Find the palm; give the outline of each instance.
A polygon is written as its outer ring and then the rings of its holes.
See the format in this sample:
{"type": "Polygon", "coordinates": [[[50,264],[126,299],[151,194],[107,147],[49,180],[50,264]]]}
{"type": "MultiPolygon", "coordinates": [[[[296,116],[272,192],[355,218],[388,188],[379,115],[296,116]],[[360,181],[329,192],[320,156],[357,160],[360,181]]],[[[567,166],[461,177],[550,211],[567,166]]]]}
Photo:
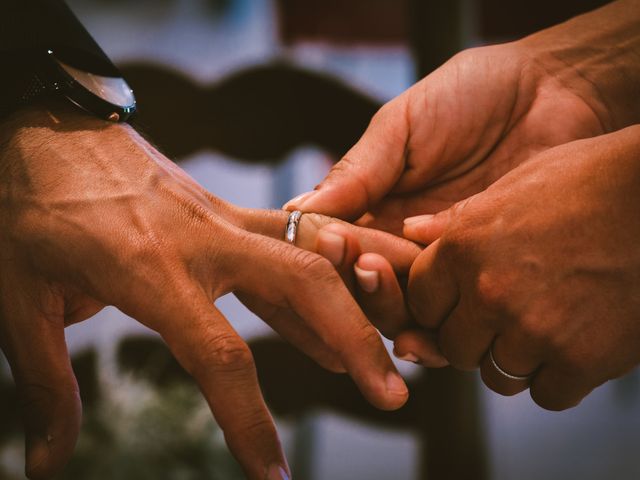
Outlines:
{"type": "Polygon", "coordinates": [[[463,52],[394,101],[406,102],[407,127],[405,168],[393,191],[370,209],[359,223],[394,232],[401,231],[402,219],[408,216],[437,212],[484,189],[506,173],[545,149],[577,139],[595,136],[604,132],[601,122],[592,109],[579,95],[546,72],[543,66],[530,60],[512,44],[508,44],[463,52]]]}

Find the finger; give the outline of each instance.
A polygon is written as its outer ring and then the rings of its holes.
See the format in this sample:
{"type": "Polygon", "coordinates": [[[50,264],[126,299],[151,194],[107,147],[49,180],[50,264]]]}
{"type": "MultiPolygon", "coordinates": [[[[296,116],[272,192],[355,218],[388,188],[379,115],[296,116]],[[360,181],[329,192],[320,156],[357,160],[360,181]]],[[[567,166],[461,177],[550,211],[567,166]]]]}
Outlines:
{"type": "Polygon", "coordinates": [[[550,365],[541,367],[532,380],[530,388],[530,394],[535,403],[548,410],[560,411],[577,406],[581,401],[585,397],[596,387],[607,380],[595,381],[575,372],[563,371],[550,365]]]}
{"type": "Polygon", "coordinates": [[[543,351],[535,346],[531,339],[512,328],[507,329],[496,337],[488,347],[481,366],[481,373],[484,383],[493,390],[503,395],[514,395],[528,388],[531,380],[517,380],[507,377],[498,369],[494,363],[503,371],[513,376],[522,377],[532,377],[542,362],[543,351]],[[489,353],[490,348],[493,356],[493,362],[489,353]]]}
{"type": "Polygon", "coordinates": [[[450,364],[439,349],[437,342],[437,338],[436,333],[422,329],[412,329],[401,332],[395,339],[394,344],[394,355],[399,359],[412,362],[430,368],[441,368],[450,364]]]}
{"type": "Polygon", "coordinates": [[[397,278],[390,263],[382,256],[374,253],[365,253],[359,257],[354,269],[358,284],[357,296],[358,302],[369,319],[380,331],[386,337],[392,339],[410,324],[411,318],[404,300],[404,296],[397,278]]]}
{"type": "Polygon", "coordinates": [[[348,220],[355,220],[391,191],[405,169],[405,150],[409,133],[406,110],[407,106],[406,95],[401,95],[387,104],[375,115],[363,136],[354,147],[350,149],[343,159],[334,166],[329,174],[314,191],[297,197],[283,206],[287,210],[301,210],[307,212],[315,212],[348,220]]]}
{"type": "Polygon", "coordinates": [[[442,236],[449,222],[450,210],[445,211],[432,215],[428,214],[411,217],[404,219],[403,234],[407,239],[423,244],[427,245],[432,243],[442,236]]]}
{"type": "Polygon", "coordinates": [[[441,241],[438,240],[425,249],[417,258],[410,270],[407,292],[407,301],[411,312],[415,320],[421,325],[434,329],[439,327],[458,303],[458,287],[452,271],[440,250],[441,241]]]}
{"type": "MultiPolygon", "coordinates": [[[[403,234],[406,238],[419,243],[427,245],[433,243],[442,236],[449,226],[463,211],[467,211],[478,202],[482,202],[483,197],[482,192],[469,196],[445,209],[433,214],[427,214],[410,217],[404,219],[403,234]]],[[[467,215],[467,223],[470,220],[482,220],[476,215],[467,215]]]]}
{"type": "Polygon", "coordinates": [[[312,251],[316,252],[329,260],[340,275],[344,283],[352,294],[354,294],[356,281],[353,267],[361,252],[360,241],[353,235],[351,235],[349,230],[346,225],[332,223],[320,229],[317,234],[316,239],[316,246],[312,251]]]}
{"type": "MultiPolygon", "coordinates": [[[[382,202],[358,219],[355,224],[364,227],[385,231],[403,237],[404,220],[409,218],[428,214],[433,215],[446,210],[456,203],[445,196],[438,195],[438,187],[433,188],[425,188],[410,195],[388,195],[382,202]]],[[[418,244],[432,243],[418,240],[418,244]]],[[[402,178],[408,178],[408,174],[402,178]]],[[[439,234],[432,238],[438,238],[439,234]]]]}
{"type": "Polygon", "coordinates": [[[440,350],[453,367],[462,370],[474,370],[480,366],[495,336],[495,332],[491,323],[487,318],[478,318],[478,310],[467,304],[463,298],[448,316],[438,331],[438,343],[440,350]]]}
{"type": "Polygon", "coordinates": [[[62,300],[49,292],[42,292],[42,302],[39,294],[33,286],[27,285],[27,289],[17,288],[12,292],[22,292],[9,298],[2,298],[1,329],[2,348],[10,364],[21,404],[26,436],[26,476],[32,479],[43,479],[52,477],[61,471],[71,457],[75,447],[81,423],[82,409],[76,380],[71,365],[64,337],[64,306],[62,300]]]}
{"type": "Polygon", "coordinates": [[[264,402],[259,386],[253,358],[250,350],[203,291],[191,286],[187,278],[168,287],[171,294],[155,299],[150,299],[133,307],[132,315],[157,330],[163,337],[181,365],[195,378],[224,434],[230,450],[250,479],[287,478],[283,476],[268,477],[269,473],[275,475],[281,470],[288,473],[288,468],[272,418],[264,402]]]}
{"type": "MultiPolygon", "coordinates": [[[[363,228],[323,215],[309,213],[302,215],[299,223],[295,246],[311,251],[317,251],[317,235],[325,227],[331,224],[341,225],[353,238],[357,239],[361,253],[373,252],[383,255],[391,264],[398,275],[407,275],[411,266],[421,250],[416,244],[403,238],[378,230],[363,228]]],[[[234,223],[245,230],[279,240],[284,240],[284,232],[289,212],[274,210],[236,209],[233,215],[236,219],[234,223]]]]}
{"type": "Polygon", "coordinates": [[[281,337],[302,351],[324,368],[336,373],[345,373],[345,369],[336,353],[332,350],[305,324],[301,318],[289,309],[279,307],[268,303],[254,296],[239,292],[234,293],[245,306],[273,328],[281,337]]]}
{"type": "Polygon", "coordinates": [[[377,254],[369,253],[359,256],[360,250],[359,242],[353,233],[353,229],[341,224],[333,223],[322,228],[319,232],[317,238],[317,252],[330,260],[352,292],[356,291],[356,298],[367,317],[386,338],[391,338],[409,322],[409,315],[404,303],[404,296],[392,267],[385,258],[377,254]]]}
{"type": "Polygon", "coordinates": [[[406,401],[408,392],[389,357],[375,328],[370,324],[329,261],[317,254],[305,251],[279,241],[256,235],[245,235],[242,240],[247,242],[241,249],[247,256],[241,264],[234,263],[236,288],[248,291],[271,303],[292,308],[319,337],[337,353],[345,367],[365,396],[376,406],[383,409],[399,408],[406,401]],[[264,282],[264,272],[269,272],[269,282],[264,282]]]}

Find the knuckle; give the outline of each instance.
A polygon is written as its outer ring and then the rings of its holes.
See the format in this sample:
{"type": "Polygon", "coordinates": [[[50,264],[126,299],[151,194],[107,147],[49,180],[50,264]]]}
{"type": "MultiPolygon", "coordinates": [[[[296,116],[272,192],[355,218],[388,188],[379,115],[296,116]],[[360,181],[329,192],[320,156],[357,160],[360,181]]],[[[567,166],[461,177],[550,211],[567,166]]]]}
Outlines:
{"type": "Polygon", "coordinates": [[[451,59],[451,61],[462,62],[468,61],[469,60],[473,60],[475,56],[476,50],[475,48],[469,48],[462,50],[454,55],[451,59]]]}
{"type": "Polygon", "coordinates": [[[214,335],[203,341],[200,350],[202,353],[199,365],[200,368],[211,368],[216,370],[231,371],[238,371],[245,370],[253,366],[253,356],[249,348],[246,343],[236,336],[231,334],[225,335],[214,335]]]}
{"type": "Polygon", "coordinates": [[[132,265],[145,271],[149,269],[157,269],[166,266],[172,256],[160,239],[162,237],[153,230],[151,230],[138,235],[132,235],[127,241],[123,248],[118,249],[118,255],[117,264],[124,269],[130,270],[132,265]]]}
{"type": "Polygon", "coordinates": [[[243,430],[246,435],[253,438],[258,437],[264,437],[266,431],[271,435],[275,435],[275,430],[271,419],[260,412],[255,412],[246,416],[246,417],[242,423],[243,425],[243,430]]]}
{"type": "Polygon", "coordinates": [[[329,260],[315,253],[304,250],[296,250],[293,254],[292,263],[295,267],[298,276],[306,282],[326,282],[335,280],[337,275],[329,260]]]}
{"type": "Polygon", "coordinates": [[[475,196],[471,196],[454,204],[448,209],[442,212],[441,215],[447,215],[449,220],[450,228],[454,235],[461,236],[467,231],[470,225],[475,225],[478,221],[478,215],[474,213],[472,207],[474,203],[475,196]]]}
{"type": "Polygon", "coordinates": [[[502,281],[497,275],[483,270],[478,276],[476,282],[476,290],[479,304],[490,311],[499,311],[504,309],[511,297],[510,286],[508,282],[502,281]]]}
{"type": "Polygon", "coordinates": [[[542,352],[546,356],[569,366],[576,365],[583,362],[583,358],[575,357],[571,350],[572,341],[571,336],[566,334],[566,329],[562,327],[567,324],[563,315],[558,315],[550,310],[537,308],[532,305],[528,310],[522,314],[517,316],[516,323],[519,334],[525,342],[542,352]]]}
{"type": "Polygon", "coordinates": [[[325,181],[338,180],[345,178],[353,179],[354,172],[357,171],[355,158],[348,153],[341,158],[338,162],[333,165],[329,171],[325,181]]]}
{"type": "Polygon", "coordinates": [[[395,103],[393,101],[389,101],[382,105],[376,112],[371,119],[370,124],[378,122],[383,121],[390,116],[393,116],[394,111],[396,107],[395,103]]]}
{"type": "Polygon", "coordinates": [[[380,335],[373,325],[367,322],[361,324],[359,333],[358,337],[363,344],[372,345],[377,345],[380,341],[380,335]]]}
{"type": "Polygon", "coordinates": [[[26,382],[17,382],[16,386],[19,400],[22,406],[27,410],[40,408],[45,409],[56,399],[66,398],[79,399],[79,391],[77,382],[69,380],[67,381],[59,381],[54,385],[38,381],[26,382]]]}
{"type": "Polygon", "coordinates": [[[362,169],[358,167],[358,162],[356,157],[353,153],[348,153],[330,169],[327,179],[339,179],[348,178],[351,182],[351,188],[355,190],[353,193],[362,198],[370,199],[368,183],[362,176],[362,169]]]}
{"type": "Polygon", "coordinates": [[[545,345],[554,349],[556,348],[555,343],[555,337],[553,334],[553,330],[547,321],[543,320],[539,315],[526,314],[518,317],[517,323],[520,333],[527,342],[534,345],[545,345]]]}

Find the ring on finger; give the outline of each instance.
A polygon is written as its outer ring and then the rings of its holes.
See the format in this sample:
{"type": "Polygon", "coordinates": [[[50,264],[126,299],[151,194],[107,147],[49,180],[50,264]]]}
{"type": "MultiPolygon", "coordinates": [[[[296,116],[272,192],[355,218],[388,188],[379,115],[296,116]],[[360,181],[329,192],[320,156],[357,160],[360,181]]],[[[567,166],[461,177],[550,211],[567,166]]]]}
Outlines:
{"type": "Polygon", "coordinates": [[[514,375],[509,373],[499,366],[495,359],[493,352],[493,344],[489,350],[489,357],[492,365],[497,372],[506,378],[510,380],[524,382],[529,382],[533,376],[533,374],[525,375],[514,375]]]}
{"type": "Polygon", "coordinates": [[[296,241],[297,231],[302,212],[298,210],[294,210],[289,214],[285,230],[285,241],[290,244],[295,245],[296,241]]]}

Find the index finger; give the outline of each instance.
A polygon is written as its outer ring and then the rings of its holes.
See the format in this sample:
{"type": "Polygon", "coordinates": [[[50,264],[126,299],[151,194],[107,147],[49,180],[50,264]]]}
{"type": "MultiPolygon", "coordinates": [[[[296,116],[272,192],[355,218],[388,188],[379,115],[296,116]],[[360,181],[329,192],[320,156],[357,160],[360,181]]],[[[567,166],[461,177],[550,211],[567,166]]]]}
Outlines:
{"type": "Polygon", "coordinates": [[[160,333],[179,362],[197,382],[223,432],[230,450],[239,462],[248,478],[258,480],[283,480],[289,478],[288,468],[272,418],[263,400],[251,351],[201,289],[186,279],[176,285],[168,285],[167,295],[159,295],[137,305],[128,305],[125,311],[160,333]]]}
{"type": "Polygon", "coordinates": [[[273,304],[291,307],[321,339],[337,353],[346,369],[368,400],[380,409],[397,409],[406,402],[408,395],[407,387],[392,363],[377,331],[367,319],[329,261],[318,255],[263,236],[245,234],[242,239],[243,261],[235,264],[235,289],[250,291],[273,304]],[[268,280],[264,275],[268,271],[268,280]]]}
{"type": "Polygon", "coordinates": [[[436,240],[421,253],[411,267],[407,289],[407,301],[410,309],[416,321],[429,328],[438,328],[445,320],[458,303],[459,296],[458,287],[450,266],[446,265],[446,261],[441,251],[441,240],[436,240]]]}

